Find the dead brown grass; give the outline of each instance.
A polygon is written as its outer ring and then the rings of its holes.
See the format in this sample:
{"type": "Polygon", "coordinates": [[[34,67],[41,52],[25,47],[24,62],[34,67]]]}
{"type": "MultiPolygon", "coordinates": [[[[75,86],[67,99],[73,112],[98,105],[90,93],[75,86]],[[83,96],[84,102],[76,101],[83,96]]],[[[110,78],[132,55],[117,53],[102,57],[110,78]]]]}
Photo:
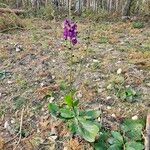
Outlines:
{"type": "Polygon", "coordinates": [[[24,28],[25,26],[25,24],[16,14],[12,13],[0,13],[0,32],[3,32],[8,31],[13,29],[24,28]]]}

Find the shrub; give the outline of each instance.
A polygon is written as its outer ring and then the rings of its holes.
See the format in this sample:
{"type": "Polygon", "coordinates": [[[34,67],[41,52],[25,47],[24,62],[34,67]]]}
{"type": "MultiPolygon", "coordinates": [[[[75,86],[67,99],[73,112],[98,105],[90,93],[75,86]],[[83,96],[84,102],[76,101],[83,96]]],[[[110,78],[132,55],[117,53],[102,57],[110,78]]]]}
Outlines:
{"type": "Polygon", "coordinates": [[[139,29],[144,28],[144,23],[142,22],[134,22],[133,24],[133,28],[135,28],[139,29]]]}

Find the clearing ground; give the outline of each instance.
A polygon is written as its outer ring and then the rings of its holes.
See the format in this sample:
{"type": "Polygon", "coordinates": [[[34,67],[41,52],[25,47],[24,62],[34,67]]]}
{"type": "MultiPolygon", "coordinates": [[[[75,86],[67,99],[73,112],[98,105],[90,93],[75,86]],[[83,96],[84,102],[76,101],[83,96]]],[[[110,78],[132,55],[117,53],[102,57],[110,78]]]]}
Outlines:
{"type": "MultiPolygon", "coordinates": [[[[62,147],[75,147],[79,149],[89,149],[90,145],[79,139],[68,142],[69,134],[64,125],[59,121],[52,119],[47,108],[49,102],[56,102],[62,104],[63,98],[68,91],[69,71],[69,52],[62,37],[63,31],[62,22],[47,22],[39,20],[26,20],[30,29],[11,31],[7,33],[0,33],[0,135],[6,143],[7,150],[11,150],[18,137],[14,138],[19,131],[21,112],[24,107],[22,130],[22,140],[17,149],[23,148],[27,150],[32,149],[55,149],[65,149],[62,147]],[[50,134],[54,125],[57,130],[57,139],[54,143],[50,134]],[[78,143],[82,142],[82,146],[78,143]]],[[[141,118],[145,117],[148,109],[150,109],[150,28],[146,23],[142,29],[133,28],[133,22],[119,22],[115,23],[105,22],[99,23],[82,22],[78,23],[79,37],[79,41],[74,50],[74,58],[73,69],[75,70],[73,87],[77,90],[77,96],[80,100],[81,108],[88,108],[101,109],[102,113],[102,124],[107,129],[115,130],[123,119],[135,117],[141,118]],[[124,96],[124,90],[132,89],[133,91],[129,93],[129,99],[124,96]]]]}

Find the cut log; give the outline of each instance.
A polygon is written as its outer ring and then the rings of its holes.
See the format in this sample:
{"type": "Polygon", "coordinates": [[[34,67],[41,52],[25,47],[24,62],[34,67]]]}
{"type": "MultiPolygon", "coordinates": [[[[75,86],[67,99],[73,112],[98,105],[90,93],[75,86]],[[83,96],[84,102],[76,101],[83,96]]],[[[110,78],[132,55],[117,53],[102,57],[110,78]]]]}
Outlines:
{"type": "Polygon", "coordinates": [[[15,13],[16,15],[23,14],[27,11],[23,10],[15,9],[4,8],[0,8],[0,13],[15,13]]]}
{"type": "Polygon", "coordinates": [[[150,112],[147,116],[146,125],[146,131],[145,144],[145,150],[150,150],[150,112]]]}

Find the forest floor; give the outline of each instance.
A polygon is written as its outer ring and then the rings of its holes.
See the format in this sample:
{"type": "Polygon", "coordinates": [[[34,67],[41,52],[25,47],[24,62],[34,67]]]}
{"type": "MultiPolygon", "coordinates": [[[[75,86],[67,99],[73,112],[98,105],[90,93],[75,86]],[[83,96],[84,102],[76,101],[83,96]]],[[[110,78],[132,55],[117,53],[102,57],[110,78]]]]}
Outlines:
{"type": "MultiPolygon", "coordinates": [[[[62,22],[47,22],[39,20],[26,20],[29,24],[26,30],[18,30],[5,33],[0,33],[0,143],[1,147],[5,145],[6,149],[11,150],[16,146],[19,138],[18,134],[22,115],[22,138],[18,146],[17,150],[23,149],[27,150],[50,149],[71,149],[75,150],[84,149],[93,149],[89,144],[79,139],[70,139],[67,127],[61,122],[56,120],[54,121],[50,115],[48,109],[48,103],[51,102],[62,104],[64,96],[67,94],[69,77],[69,52],[62,37],[63,31],[62,22]],[[54,126],[57,130],[56,135],[56,140],[51,137],[51,133],[54,126]]],[[[99,109],[102,111],[101,121],[105,129],[116,130],[121,122],[125,118],[145,118],[150,105],[150,29],[146,23],[143,29],[135,29],[132,22],[107,22],[95,23],[85,22],[83,23],[78,23],[79,37],[79,42],[74,48],[73,68],[74,70],[74,81],[73,86],[77,91],[76,95],[80,100],[80,108],[99,109]]]]}

